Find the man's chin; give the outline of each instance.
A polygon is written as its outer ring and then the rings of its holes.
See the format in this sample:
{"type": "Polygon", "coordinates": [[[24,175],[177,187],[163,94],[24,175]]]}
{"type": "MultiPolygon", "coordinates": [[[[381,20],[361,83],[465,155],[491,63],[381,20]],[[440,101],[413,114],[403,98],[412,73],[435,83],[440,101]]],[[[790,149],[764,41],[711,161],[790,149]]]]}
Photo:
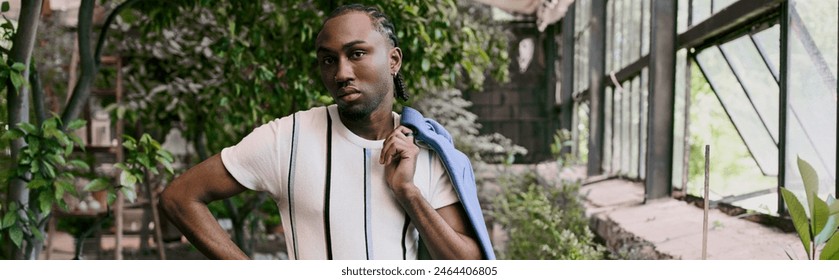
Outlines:
{"type": "Polygon", "coordinates": [[[359,120],[368,118],[372,111],[362,105],[364,104],[347,104],[339,102],[337,106],[339,114],[343,117],[350,120],[359,120]]]}

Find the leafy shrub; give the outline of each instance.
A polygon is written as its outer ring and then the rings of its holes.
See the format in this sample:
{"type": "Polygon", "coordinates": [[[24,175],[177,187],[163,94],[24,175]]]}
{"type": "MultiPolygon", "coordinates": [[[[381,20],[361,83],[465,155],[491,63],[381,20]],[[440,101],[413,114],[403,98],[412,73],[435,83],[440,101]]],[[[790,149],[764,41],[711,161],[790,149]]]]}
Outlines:
{"type": "Polygon", "coordinates": [[[807,205],[806,210],[794,193],[785,187],[780,190],[794,225],[809,259],[814,260],[818,258],[822,260],[839,260],[839,232],[837,232],[837,220],[839,220],[839,202],[830,194],[825,201],[818,197],[819,179],[815,169],[807,162],[799,157],[797,161],[803,182],[807,205]]]}
{"type": "Polygon", "coordinates": [[[588,227],[588,222],[584,215],[584,209],[577,197],[580,183],[565,182],[559,188],[547,182],[533,171],[528,171],[521,175],[502,178],[502,185],[506,187],[493,205],[491,215],[506,229],[509,238],[504,251],[498,253],[501,259],[569,259],[573,260],[588,259],[602,259],[604,249],[593,241],[594,236],[588,227]]]}

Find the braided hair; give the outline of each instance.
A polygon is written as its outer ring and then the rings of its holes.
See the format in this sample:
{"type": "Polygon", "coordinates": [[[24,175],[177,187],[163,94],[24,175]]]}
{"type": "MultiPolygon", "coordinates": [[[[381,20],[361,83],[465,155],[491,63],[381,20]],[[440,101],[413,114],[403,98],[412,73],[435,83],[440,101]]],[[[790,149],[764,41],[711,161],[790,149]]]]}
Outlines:
{"type": "MultiPolygon", "coordinates": [[[[325,22],[335,17],[343,15],[352,12],[361,12],[368,15],[373,23],[375,29],[386,38],[387,38],[393,47],[398,47],[398,39],[395,33],[395,28],[393,24],[385,14],[375,7],[371,6],[366,6],[359,4],[348,4],[337,8],[326,18],[325,22]]],[[[404,101],[407,101],[409,97],[407,93],[403,77],[401,73],[397,73],[393,76],[394,86],[394,93],[396,97],[404,101]]]]}

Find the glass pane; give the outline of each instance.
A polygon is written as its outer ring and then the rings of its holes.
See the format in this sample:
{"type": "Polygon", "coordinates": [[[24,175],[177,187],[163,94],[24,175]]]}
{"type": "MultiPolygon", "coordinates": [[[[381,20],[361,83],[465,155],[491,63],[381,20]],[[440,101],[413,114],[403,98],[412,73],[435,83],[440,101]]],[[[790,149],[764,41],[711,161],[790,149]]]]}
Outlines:
{"type": "Polygon", "coordinates": [[[629,176],[632,178],[638,178],[639,147],[640,139],[639,135],[640,113],[640,77],[637,76],[632,79],[631,87],[632,91],[631,108],[630,110],[631,114],[631,121],[630,136],[631,140],[630,145],[630,172],[629,176]]]}
{"type": "Polygon", "coordinates": [[[743,36],[720,46],[731,67],[738,76],[752,103],[757,110],[761,119],[771,134],[775,143],[778,143],[778,132],[779,124],[778,119],[779,97],[779,87],[757,50],[749,36],[743,36]]]}
{"type": "Polygon", "coordinates": [[[642,43],[641,38],[641,32],[642,28],[641,21],[641,12],[642,0],[631,0],[630,7],[628,11],[630,15],[631,21],[629,33],[630,37],[630,54],[628,55],[629,63],[636,61],[639,57],[640,53],[640,48],[642,43]]]}
{"type": "Polygon", "coordinates": [[[584,28],[584,32],[582,33],[583,51],[583,57],[584,63],[581,65],[585,68],[581,72],[583,82],[580,87],[584,90],[588,89],[590,84],[589,81],[589,71],[590,63],[589,59],[590,37],[591,36],[590,31],[591,9],[591,1],[582,1],[587,3],[585,5],[586,12],[585,21],[583,22],[584,28]]]}
{"type": "Polygon", "coordinates": [[[837,123],[836,76],[837,60],[837,29],[839,1],[797,1],[790,1],[790,25],[788,47],[790,64],[788,69],[789,77],[787,120],[786,180],[785,185],[795,191],[803,188],[796,161],[799,156],[812,165],[819,176],[819,195],[833,194],[835,189],[837,123]]]}
{"type": "MultiPolygon", "coordinates": [[[[677,34],[680,34],[684,32],[688,29],[688,0],[678,0],[677,7],[678,8],[677,15],[677,34]]],[[[648,4],[647,7],[651,7],[648,4]]],[[[647,10],[650,11],[652,10],[647,10]]]]}
{"type": "Polygon", "coordinates": [[[650,23],[651,19],[650,15],[651,13],[651,9],[650,0],[643,0],[642,15],[643,13],[642,22],[642,32],[641,30],[642,39],[641,44],[642,52],[641,56],[649,54],[650,38],[650,23]]]}
{"type": "Polygon", "coordinates": [[[624,98],[622,98],[622,113],[621,158],[621,166],[622,174],[629,176],[630,172],[631,152],[630,154],[631,140],[630,132],[631,124],[631,99],[632,101],[631,85],[630,81],[625,81],[623,84],[623,90],[624,98]]]}
{"type": "Polygon", "coordinates": [[[623,51],[625,47],[624,30],[625,22],[624,24],[625,15],[625,11],[623,5],[625,1],[614,1],[615,16],[614,29],[613,62],[612,66],[614,71],[622,68],[623,62],[623,51]]]}
{"type": "Polygon", "coordinates": [[[625,67],[631,59],[631,50],[634,43],[632,40],[632,31],[634,31],[632,21],[632,14],[631,12],[632,0],[621,0],[622,5],[623,3],[621,12],[623,16],[622,17],[623,24],[622,25],[622,35],[623,45],[621,57],[621,68],[625,67]]]}
{"type": "Polygon", "coordinates": [[[777,175],[777,147],[743,90],[717,47],[710,47],[699,53],[697,57],[698,63],[731,119],[750,151],[752,156],[757,162],[763,172],[768,175],[777,175]]]}
{"type": "Polygon", "coordinates": [[[607,72],[614,71],[613,67],[612,59],[613,57],[614,31],[615,33],[614,24],[615,15],[614,10],[614,1],[610,1],[606,4],[607,6],[606,18],[607,17],[605,28],[606,28],[605,61],[605,68],[607,72]]]}
{"type": "Polygon", "coordinates": [[[639,176],[640,180],[645,178],[645,170],[647,155],[646,151],[647,143],[648,112],[649,94],[648,88],[649,82],[647,71],[647,68],[644,68],[641,73],[641,115],[640,113],[641,123],[640,137],[641,143],[640,147],[639,176]]]}
{"type": "Polygon", "coordinates": [[[778,71],[780,63],[780,25],[777,24],[752,36],[755,43],[773,75],[776,81],[780,80],[778,71]]]}
{"type": "MultiPolygon", "coordinates": [[[[705,158],[704,153],[705,145],[710,145],[710,200],[718,200],[723,198],[749,194],[775,188],[777,181],[776,177],[764,175],[753,159],[743,140],[720,102],[720,98],[714,92],[696,63],[692,63],[691,73],[689,110],[690,116],[689,126],[690,148],[687,193],[694,196],[703,197],[704,173],[705,158]]],[[[775,195],[769,203],[778,199],[775,195]]],[[[708,69],[703,72],[708,73],[708,69]]]]}
{"type": "Polygon", "coordinates": [[[612,133],[612,125],[614,120],[612,111],[613,97],[613,91],[611,87],[607,87],[605,90],[604,110],[604,135],[603,168],[605,174],[612,174],[612,133]]]}
{"type": "Polygon", "coordinates": [[[676,88],[674,100],[674,134],[672,168],[673,175],[671,185],[682,190],[683,186],[684,161],[685,157],[684,149],[686,138],[685,132],[686,122],[686,91],[685,74],[687,55],[687,49],[682,49],[677,52],[676,61],[676,65],[675,84],[676,88]]]}
{"type": "MultiPolygon", "coordinates": [[[[837,66],[836,64],[837,58],[837,27],[839,24],[839,1],[834,0],[820,1],[806,1],[796,0],[790,2],[791,16],[791,24],[796,23],[795,16],[799,16],[803,24],[804,29],[797,29],[794,24],[791,32],[799,36],[799,40],[804,40],[805,31],[811,38],[823,60],[827,62],[827,66],[832,74],[836,77],[837,66]]],[[[834,77],[834,86],[836,85],[834,77]]]]}
{"type": "Polygon", "coordinates": [[[692,0],[692,16],[691,20],[693,25],[700,23],[706,19],[711,16],[711,0],[692,0]]]}
{"type": "Polygon", "coordinates": [[[613,125],[612,158],[613,160],[612,167],[616,174],[621,173],[622,153],[622,148],[623,122],[623,102],[624,92],[616,87],[613,93],[614,97],[613,104],[614,120],[613,125]]]}

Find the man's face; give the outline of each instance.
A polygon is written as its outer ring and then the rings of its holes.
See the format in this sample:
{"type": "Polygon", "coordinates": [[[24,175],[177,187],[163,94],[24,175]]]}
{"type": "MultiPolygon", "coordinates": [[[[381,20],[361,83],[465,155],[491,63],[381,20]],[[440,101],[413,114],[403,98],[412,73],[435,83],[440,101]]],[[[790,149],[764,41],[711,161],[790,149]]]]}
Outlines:
{"type": "Polygon", "coordinates": [[[387,39],[373,27],[372,21],[366,14],[358,12],[351,12],[328,20],[316,39],[317,57],[322,81],[334,99],[342,116],[354,119],[362,119],[370,116],[372,112],[386,107],[388,113],[392,107],[393,80],[392,73],[396,72],[401,62],[401,53],[397,48],[393,48],[387,39]]]}

